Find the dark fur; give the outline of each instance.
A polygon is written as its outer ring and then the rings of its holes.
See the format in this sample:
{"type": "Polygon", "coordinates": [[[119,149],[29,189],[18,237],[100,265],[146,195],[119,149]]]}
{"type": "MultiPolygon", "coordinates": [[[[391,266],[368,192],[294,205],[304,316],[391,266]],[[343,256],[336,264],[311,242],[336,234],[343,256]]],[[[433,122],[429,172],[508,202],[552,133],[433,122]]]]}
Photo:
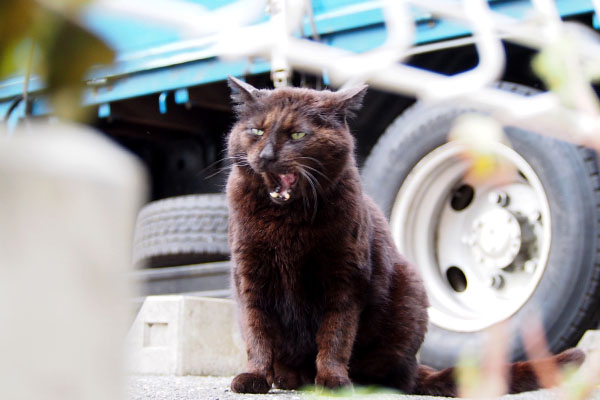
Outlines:
{"type": "MultiPolygon", "coordinates": [[[[373,201],[363,193],[354,157],[354,142],[346,123],[347,116],[359,108],[366,87],[339,92],[286,88],[269,91],[256,89],[235,79],[229,79],[239,120],[229,135],[228,150],[234,164],[227,186],[230,215],[230,241],[234,265],[233,278],[248,355],[247,373],[238,375],[230,385],[235,392],[266,393],[272,385],[285,389],[294,389],[306,384],[315,384],[334,388],[352,383],[385,385],[410,393],[455,396],[456,390],[451,369],[438,372],[417,364],[416,355],[427,329],[427,297],[419,273],[396,250],[385,218],[373,201]],[[284,204],[277,204],[268,194],[277,184],[277,174],[284,174],[295,170],[299,177],[291,199],[284,204]],[[290,139],[290,133],[299,131],[308,133],[305,138],[295,141],[290,139]],[[308,171],[316,181],[314,193],[306,176],[299,170],[308,171]],[[249,133],[251,127],[265,130],[261,138],[249,133]],[[265,157],[264,146],[272,146],[269,157],[265,157]]],[[[513,391],[530,390],[538,387],[530,368],[516,364],[513,369],[513,391]]]]}

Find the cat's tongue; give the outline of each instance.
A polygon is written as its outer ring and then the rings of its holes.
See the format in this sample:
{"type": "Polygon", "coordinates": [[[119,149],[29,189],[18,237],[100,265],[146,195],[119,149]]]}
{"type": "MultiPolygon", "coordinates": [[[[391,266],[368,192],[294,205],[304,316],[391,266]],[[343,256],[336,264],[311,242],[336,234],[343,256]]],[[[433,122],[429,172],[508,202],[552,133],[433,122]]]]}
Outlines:
{"type": "Polygon", "coordinates": [[[281,184],[282,190],[287,190],[295,183],[296,179],[296,175],[292,173],[289,173],[284,175],[282,174],[279,175],[280,180],[281,184]]]}
{"type": "Polygon", "coordinates": [[[280,183],[280,186],[277,187],[276,190],[270,193],[271,197],[285,201],[289,200],[290,196],[290,189],[292,185],[296,182],[296,175],[292,173],[286,174],[280,174],[278,175],[280,183]]]}

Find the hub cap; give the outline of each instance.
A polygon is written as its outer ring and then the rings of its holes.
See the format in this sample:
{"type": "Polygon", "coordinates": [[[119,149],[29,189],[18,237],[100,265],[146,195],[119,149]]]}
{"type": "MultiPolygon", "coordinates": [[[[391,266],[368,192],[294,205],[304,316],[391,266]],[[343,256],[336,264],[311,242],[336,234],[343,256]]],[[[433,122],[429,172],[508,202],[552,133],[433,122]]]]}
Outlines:
{"type": "Polygon", "coordinates": [[[392,233],[399,250],[420,269],[429,295],[431,306],[429,312],[432,323],[449,330],[464,332],[477,331],[508,318],[520,309],[531,297],[544,271],[550,248],[550,213],[547,199],[539,179],[529,164],[517,153],[509,147],[499,143],[494,148],[495,155],[513,164],[520,173],[498,187],[487,184],[472,185],[463,181],[469,164],[458,157],[463,150],[460,144],[451,142],[439,147],[424,158],[415,166],[399,190],[392,209],[391,220],[392,233]]]}

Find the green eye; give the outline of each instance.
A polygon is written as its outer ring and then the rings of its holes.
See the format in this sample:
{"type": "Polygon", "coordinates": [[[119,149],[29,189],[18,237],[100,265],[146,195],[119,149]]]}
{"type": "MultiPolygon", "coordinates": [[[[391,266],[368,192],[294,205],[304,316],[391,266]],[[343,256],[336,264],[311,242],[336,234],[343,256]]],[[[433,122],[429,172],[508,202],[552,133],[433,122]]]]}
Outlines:
{"type": "Polygon", "coordinates": [[[262,136],[264,133],[264,131],[256,128],[253,128],[250,130],[253,135],[258,136],[262,136]]]}
{"type": "Polygon", "coordinates": [[[291,134],[291,138],[295,140],[296,140],[303,138],[307,134],[303,132],[295,132],[291,134]]]}

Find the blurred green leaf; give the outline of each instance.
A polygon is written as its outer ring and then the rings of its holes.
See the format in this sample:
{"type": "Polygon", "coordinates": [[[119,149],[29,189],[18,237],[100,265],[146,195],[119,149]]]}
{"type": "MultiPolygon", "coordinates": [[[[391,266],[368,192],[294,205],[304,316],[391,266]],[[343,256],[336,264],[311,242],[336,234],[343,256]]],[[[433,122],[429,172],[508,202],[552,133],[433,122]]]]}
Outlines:
{"type": "Polygon", "coordinates": [[[498,145],[511,146],[504,133],[503,126],[491,117],[476,113],[466,113],[459,116],[454,122],[449,134],[449,140],[461,145],[462,150],[459,156],[469,162],[469,169],[465,177],[466,181],[473,183],[482,182],[493,182],[499,184],[510,180],[516,172],[511,163],[498,155],[498,145]]]}
{"type": "Polygon", "coordinates": [[[372,396],[375,397],[382,395],[399,394],[402,392],[388,388],[374,385],[368,386],[355,385],[354,387],[344,387],[336,389],[330,389],[318,386],[310,385],[311,386],[306,386],[301,389],[303,393],[308,394],[315,399],[330,398],[366,397],[372,396]]]}
{"type": "Polygon", "coordinates": [[[111,63],[113,59],[113,52],[105,43],[73,21],[63,20],[58,25],[46,48],[47,53],[48,67],[47,83],[50,90],[65,86],[79,85],[83,80],[85,73],[94,65],[111,63]]]}
{"type": "Polygon", "coordinates": [[[112,63],[114,55],[113,51],[103,42],[74,21],[66,19],[61,20],[60,16],[56,16],[59,20],[56,28],[50,37],[46,38],[50,42],[45,44],[46,53],[47,73],[45,79],[56,113],[60,116],[72,119],[78,119],[73,111],[78,109],[77,105],[81,99],[81,92],[83,88],[83,79],[92,66],[112,63]]]}
{"type": "Polygon", "coordinates": [[[0,0],[0,80],[16,73],[23,75],[33,72],[43,79],[56,114],[62,118],[81,119],[80,104],[84,77],[93,65],[112,63],[114,56],[113,51],[100,39],[78,22],[80,7],[88,0],[0,0]],[[32,42],[36,44],[31,70],[27,70],[31,58],[32,42]]]}
{"type": "Polygon", "coordinates": [[[30,0],[1,0],[0,6],[0,79],[18,72],[23,72],[29,52],[30,44],[25,43],[26,41],[36,16],[36,11],[35,4],[30,0]]]}
{"type": "Polygon", "coordinates": [[[30,0],[2,0],[0,3],[0,55],[5,55],[8,47],[14,46],[14,42],[20,42],[27,33],[30,27],[33,22],[36,10],[34,6],[34,2],[30,0]]]}
{"type": "Polygon", "coordinates": [[[74,15],[73,13],[80,9],[81,6],[86,4],[90,2],[90,0],[37,0],[37,3],[47,8],[63,13],[74,15]]]}
{"type": "Polygon", "coordinates": [[[5,47],[4,55],[0,60],[0,78],[6,77],[19,74],[25,74],[25,70],[31,49],[33,45],[33,41],[29,38],[25,38],[19,41],[15,40],[10,43],[7,43],[5,47]]]}
{"type": "Polygon", "coordinates": [[[545,83],[548,88],[556,93],[564,105],[569,108],[595,114],[600,111],[600,104],[591,86],[591,78],[583,67],[578,53],[577,38],[564,32],[558,39],[540,51],[532,61],[532,67],[534,71],[545,83]]]}
{"type": "Polygon", "coordinates": [[[472,354],[467,354],[463,353],[459,359],[455,369],[455,376],[460,395],[462,397],[476,396],[480,390],[482,378],[480,360],[472,354]]]}

